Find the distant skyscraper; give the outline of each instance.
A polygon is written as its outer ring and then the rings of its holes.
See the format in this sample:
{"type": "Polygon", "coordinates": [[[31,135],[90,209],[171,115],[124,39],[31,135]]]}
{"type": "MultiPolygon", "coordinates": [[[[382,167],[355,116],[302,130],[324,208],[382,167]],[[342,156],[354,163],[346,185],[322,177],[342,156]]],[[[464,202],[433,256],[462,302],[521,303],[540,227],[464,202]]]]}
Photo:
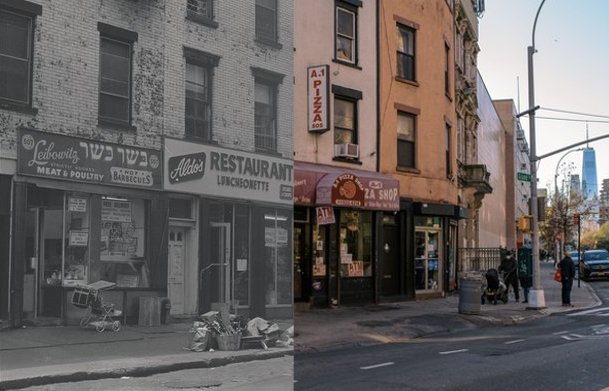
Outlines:
{"type": "Polygon", "coordinates": [[[583,152],[582,180],[582,194],[584,199],[591,199],[598,195],[598,189],[597,174],[596,165],[595,152],[593,148],[586,148],[583,152]]]}
{"type": "Polygon", "coordinates": [[[570,178],[570,193],[573,194],[580,194],[581,190],[580,183],[580,178],[579,174],[572,174],[570,178]]]}

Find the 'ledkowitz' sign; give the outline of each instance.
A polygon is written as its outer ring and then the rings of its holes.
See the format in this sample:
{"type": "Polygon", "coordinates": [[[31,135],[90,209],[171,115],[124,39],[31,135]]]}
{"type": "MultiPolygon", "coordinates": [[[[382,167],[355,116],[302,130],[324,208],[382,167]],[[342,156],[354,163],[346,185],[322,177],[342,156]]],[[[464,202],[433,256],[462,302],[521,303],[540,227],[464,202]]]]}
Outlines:
{"type": "Polygon", "coordinates": [[[161,189],[161,177],[160,152],[158,151],[56,134],[23,129],[18,132],[18,174],[48,178],[99,184],[108,184],[141,188],[161,189]]]}

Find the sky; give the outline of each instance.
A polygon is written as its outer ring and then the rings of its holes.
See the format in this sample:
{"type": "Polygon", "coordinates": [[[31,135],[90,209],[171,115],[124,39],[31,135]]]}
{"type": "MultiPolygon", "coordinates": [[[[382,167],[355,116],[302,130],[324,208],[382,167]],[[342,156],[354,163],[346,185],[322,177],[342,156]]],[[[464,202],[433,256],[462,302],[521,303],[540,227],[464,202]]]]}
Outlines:
{"type": "MultiPolygon", "coordinates": [[[[591,138],[609,133],[609,22],[609,0],[546,0],[540,12],[535,33],[534,78],[535,104],[541,106],[535,122],[537,157],[586,139],[586,124],[591,138]],[[605,116],[606,118],[566,114],[542,109],[544,108],[605,116]],[[541,117],[564,118],[589,121],[584,122],[542,119],[541,117]]],[[[520,113],[528,110],[527,47],[532,45],[532,31],[534,19],[542,0],[485,0],[485,14],[479,21],[479,43],[478,68],[492,99],[513,99],[520,113]]],[[[538,167],[538,187],[553,190],[558,161],[566,152],[540,160],[538,167]]],[[[595,149],[599,192],[602,180],[609,177],[609,138],[589,144],[595,149]]],[[[564,156],[561,166],[571,165],[574,173],[581,174],[583,152],[577,151],[564,156]]],[[[521,124],[529,141],[529,117],[521,117],[521,124]]]]}

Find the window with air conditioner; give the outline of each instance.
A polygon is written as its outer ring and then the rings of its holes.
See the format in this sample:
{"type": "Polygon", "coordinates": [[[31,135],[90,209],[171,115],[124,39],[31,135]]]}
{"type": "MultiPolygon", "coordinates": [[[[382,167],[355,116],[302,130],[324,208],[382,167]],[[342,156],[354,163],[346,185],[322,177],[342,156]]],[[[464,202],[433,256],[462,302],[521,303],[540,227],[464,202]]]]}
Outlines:
{"type": "Polygon", "coordinates": [[[335,97],[334,102],[334,147],[335,157],[352,158],[357,159],[359,156],[359,147],[357,144],[357,135],[356,118],[357,106],[356,101],[335,97]]]}

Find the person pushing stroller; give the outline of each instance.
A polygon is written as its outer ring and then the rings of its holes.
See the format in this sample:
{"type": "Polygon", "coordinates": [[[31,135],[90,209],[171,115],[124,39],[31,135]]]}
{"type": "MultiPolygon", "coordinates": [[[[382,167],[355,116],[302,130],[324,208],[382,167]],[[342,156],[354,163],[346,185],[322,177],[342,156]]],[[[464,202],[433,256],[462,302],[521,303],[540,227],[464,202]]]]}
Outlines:
{"type": "Polygon", "coordinates": [[[519,284],[517,272],[517,263],[511,252],[508,252],[498,268],[499,272],[504,273],[504,280],[506,287],[506,293],[509,292],[510,284],[513,288],[516,302],[519,302],[519,284]]]}

